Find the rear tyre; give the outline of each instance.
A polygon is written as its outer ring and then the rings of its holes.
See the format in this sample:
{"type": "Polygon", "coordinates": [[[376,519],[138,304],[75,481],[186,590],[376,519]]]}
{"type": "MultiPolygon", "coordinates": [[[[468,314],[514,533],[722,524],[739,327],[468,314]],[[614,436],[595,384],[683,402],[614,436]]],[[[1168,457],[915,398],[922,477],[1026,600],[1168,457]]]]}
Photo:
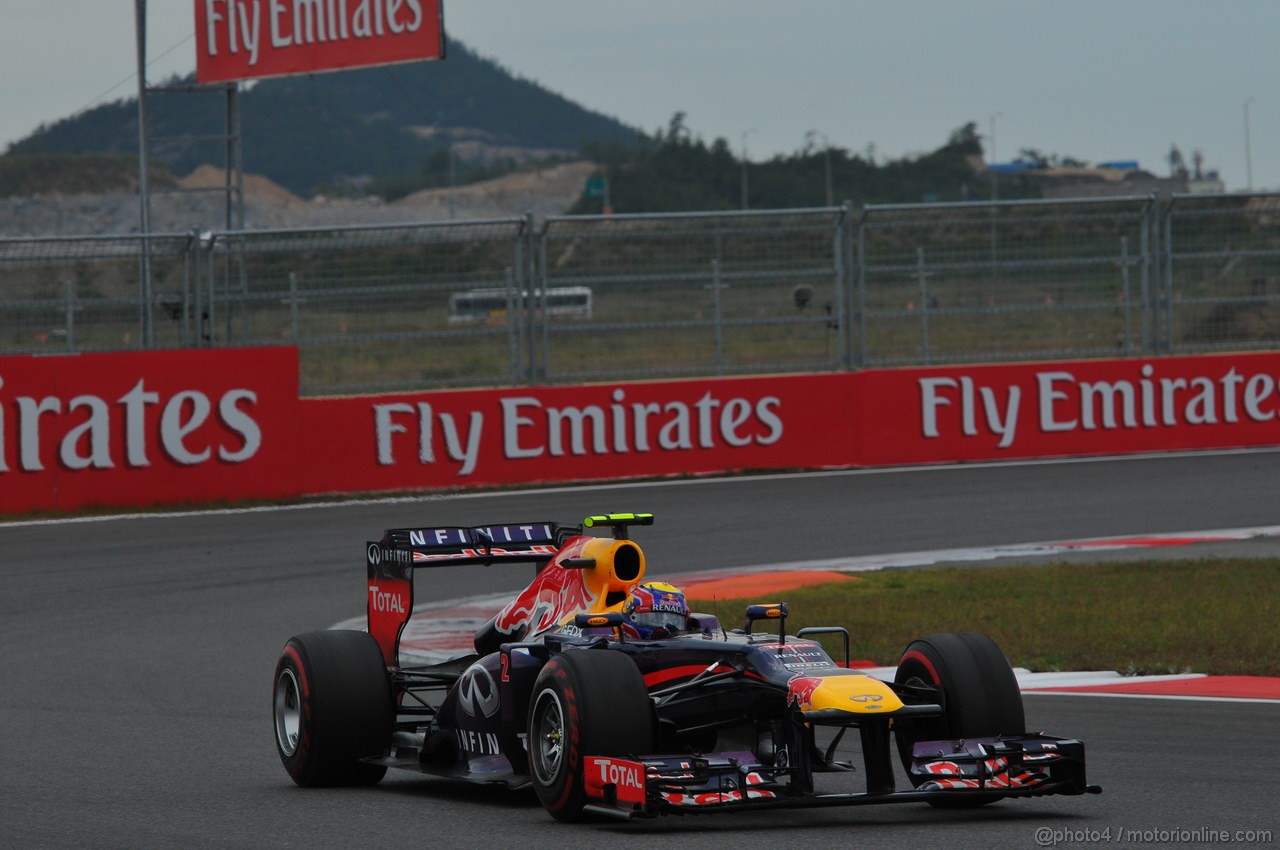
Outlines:
{"type": "Polygon", "coordinates": [[[273,712],[277,750],[285,769],[298,785],[306,787],[369,785],[377,783],[386,774],[386,767],[365,763],[359,759],[383,754],[391,738],[394,721],[394,707],[385,662],[376,641],[366,633],[357,631],[321,631],[295,636],[286,643],[276,667],[273,695],[273,712]]]}
{"type": "Polygon", "coordinates": [[[540,672],[534,684],[529,716],[528,747],[531,780],[539,800],[554,818],[563,822],[580,819],[586,800],[583,777],[586,756],[631,756],[654,752],[656,738],[653,708],[642,677],[634,662],[625,655],[607,650],[577,650],[554,655],[540,672]]]}
{"type": "MultiPolygon", "coordinates": [[[[1024,734],[1025,719],[1020,690],[1010,664],[998,646],[986,635],[974,632],[955,632],[931,635],[912,642],[905,650],[895,676],[895,683],[931,686],[941,691],[945,711],[942,717],[898,721],[895,725],[900,758],[914,785],[919,785],[927,779],[910,775],[912,748],[917,741],[958,739],[1024,734]]],[[[995,801],[999,796],[966,796],[929,802],[941,806],[975,806],[995,801]]]]}

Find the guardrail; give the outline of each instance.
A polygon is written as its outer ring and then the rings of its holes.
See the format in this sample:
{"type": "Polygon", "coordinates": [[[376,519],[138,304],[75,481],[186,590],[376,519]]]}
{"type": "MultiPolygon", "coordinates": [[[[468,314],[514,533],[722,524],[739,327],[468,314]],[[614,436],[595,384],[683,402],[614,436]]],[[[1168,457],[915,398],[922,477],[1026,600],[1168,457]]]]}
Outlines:
{"type": "Polygon", "coordinates": [[[761,211],[506,219],[359,227],[0,240],[0,307],[6,314],[0,353],[298,345],[304,394],[316,394],[786,372],[844,371],[866,367],[1113,356],[1270,348],[1280,345],[1280,194],[1247,194],[987,203],[890,205],[761,211]],[[504,294],[504,306],[461,320],[449,310],[454,295],[479,291],[504,294]],[[590,310],[549,310],[549,292],[588,288],[590,310]],[[144,256],[152,266],[151,297],[142,297],[138,281],[144,256]]]}

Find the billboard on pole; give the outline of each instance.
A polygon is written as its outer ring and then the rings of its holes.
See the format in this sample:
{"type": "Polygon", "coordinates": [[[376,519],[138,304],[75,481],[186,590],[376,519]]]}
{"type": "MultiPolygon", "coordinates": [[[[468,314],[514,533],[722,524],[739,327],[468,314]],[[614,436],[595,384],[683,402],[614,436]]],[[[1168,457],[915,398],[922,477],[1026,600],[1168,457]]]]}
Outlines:
{"type": "Polygon", "coordinates": [[[202,84],[331,71],[444,57],[443,0],[195,0],[195,28],[197,47],[197,81],[202,84]]]}

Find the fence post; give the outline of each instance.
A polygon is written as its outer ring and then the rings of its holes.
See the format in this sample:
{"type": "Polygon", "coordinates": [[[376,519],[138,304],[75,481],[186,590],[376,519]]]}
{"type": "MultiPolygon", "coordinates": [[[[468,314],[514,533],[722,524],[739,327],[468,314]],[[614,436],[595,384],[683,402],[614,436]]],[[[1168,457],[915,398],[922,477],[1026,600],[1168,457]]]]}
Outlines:
{"type": "Polygon", "coordinates": [[[151,245],[149,215],[149,203],[145,181],[146,164],[144,155],[142,169],[144,184],[141,190],[144,208],[140,246],[141,250],[139,259],[140,289],[139,297],[140,303],[139,318],[140,348],[147,350],[155,349],[155,335],[153,309],[152,250],[151,245]]]}
{"type": "Polygon", "coordinates": [[[923,362],[927,367],[931,362],[929,327],[929,299],[927,283],[928,273],[925,266],[925,253],[922,246],[917,246],[917,275],[920,293],[920,300],[923,362]]]}
{"type": "Polygon", "coordinates": [[[251,341],[249,296],[249,280],[247,268],[245,246],[245,237],[243,233],[236,235],[233,243],[235,247],[234,260],[238,272],[239,286],[239,305],[241,316],[241,343],[247,343],[251,341]]]}
{"type": "Polygon", "coordinates": [[[842,205],[837,227],[838,235],[838,270],[836,282],[838,308],[837,312],[838,368],[843,371],[852,370],[854,360],[854,340],[853,325],[855,313],[854,255],[854,232],[852,203],[846,200],[842,205]]]}
{"type": "Polygon", "coordinates": [[[1154,351],[1151,323],[1151,283],[1154,268],[1158,268],[1158,259],[1155,255],[1155,246],[1152,238],[1155,231],[1158,208],[1153,198],[1144,213],[1143,225],[1140,230],[1141,238],[1142,270],[1140,281],[1141,351],[1146,352],[1154,351]]]}
{"type": "Polygon", "coordinates": [[[191,299],[191,250],[195,235],[195,231],[188,231],[187,240],[182,250],[182,300],[181,344],[185,347],[192,347],[191,333],[191,312],[193,307],[191,299]]]}
{"type": "MultiPolygon", "coordinates": [[[[548,277],[547,244],[549,236],[549,222],[545,222],[539,240],[538,262],[535,268],[535,277],[530,286],[529,300],[534,321],[538,323],[540,331],[535,359],[535,376],[544,383],[550,383],[550,355],[549,351],[550,323],[547,306],[547,285],[548,277]]],[[[531,229],[534,223],[533,212],[528,212],[531,229]]]]}
{"type": "Polygon", "coordinates": [[[864,206],[855,224],[857,252],[856,259],[857,281],[857,326],[858,340],[856,368],[864,368],[867,362],[868,341],[867,336],[867,292],[866,269],[867,265],[866,250],[865,223],[870,209],[864,206]]]}
{"type": "Polygon", "coordinates": [[[529,365],[524,359],[529,347],[528,339],[530,328],[527,312],[527,297],[530,257],[532,253],[532,243],[528,218],[522,218],[516,233],[515,246],[515,264],[513,268],[513,280],[515,303],[512,312],[512,321],[517,329],[517,352],[516,375],[513,382],[518,384],[522,381],[531,383],[529,365]]]}
{"type": "Polygon", "coordinates": [[[1174,314],[1174,279],[1172,237],[1173,199],[1170,197],[1163,212],[1163,228],[1162,251],[1164,259],[1164,284],[1162,288],[1161,307],[1162,319],[1157,319],[1157,329],[1163,325],[1163,345],[1158,347],[1166,353],[1172,353],[1174,314]]]}
{"type": "Polygon", "coordinates": [[[521,306],[521,320],[525,329],[524,337],[525,375],[527,383],[531,385],[538,382],[538,356],[539,342],[536,295],[540,279],[545,276],[546,246],[547,232],[535,233],[534,213],[528,210],[523,217],[521,245],[523,250],[520,265],[519,295],[521,306]]]}
{"type": "Polygon", "coordinates": [[[291,338],[294,345],[299,345],[300,328],[298,310],[299,302],[297,273],[291,270],[288,275],[289,287],[290,327],[291,338]]]}
{"type": "Polygon", "coordinates": [[[72,352],[76,350],[75,330],[76,294],[74,281],[69,277],[64,280],[66,307],[66,342],[68,351],[72,352]]]}
{"type": "Polygon", "coordinates": [[[1131,297],[1130,274],[1130,262],[1128,248],[1128,237],[1124,236],[1120,237],[1121,255],[1120,264],[1122,280],[1123,317],[1124,335],[1124,352],[1126,356],[1131,356],[1133,350],[1131,328],[1131,297]]]}
{"type": "Polygon", "coordinates": [[[504,270],[506,305],[506,325],[508,334],[509,380],[513,385],[519,383],[519,341],[520,335],[519,331],[523,320],[518,308],[519,298],[518,290],[515,286],[515,274],[512,267],[507,266],[504,270]]]}
{"type": "Polygon", "coordinates": [[[844,344],[844,335],[846,326],[847,296],[844,286],[845,281],[844,246],[844,209],[840,208],[834,223],[832,243],[832,255],[834,302],[834,313],[830,318],[835,324],[832,330],[836,335],[833,368],[837,370],[845,368],[847,349],[844,344]]]}
{"type": "Polygon", "coordinates": [[[721,295],[721,263],[719,257],[711,259],[711,286],[713,297],[715,364],[715,373],[718,377],[723,375],[723,333],[721,295]]]}
{"type": "Polygon", "coordinates": [[[217,311],[217,297],[215,281],[215,254],[218,237],[217,233],[207,230],[202,236],[202,248],[205,253],[205,266],[206,272],[204,276],[205,290],[205,303],[202,318],[202,335],[206,345],[213,346],[215,341],[216,315],[217,311]]]}

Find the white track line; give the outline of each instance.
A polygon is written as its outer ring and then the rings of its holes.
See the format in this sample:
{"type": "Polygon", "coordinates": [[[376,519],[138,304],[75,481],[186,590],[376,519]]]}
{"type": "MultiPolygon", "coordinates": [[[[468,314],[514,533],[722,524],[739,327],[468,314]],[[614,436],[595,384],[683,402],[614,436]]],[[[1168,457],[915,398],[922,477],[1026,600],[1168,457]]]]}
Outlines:
{"type": "MultiPolygon", "coordinates": [[[[1280,705],[1280,700],[1261,698],[1227,697],[1192,695],[1174,695],[1127,693],[1103,691],[1050,691],[1034,690],[1024,691],[1024,695],[1066,697],[1076,696],[1133,699],[1169,700],[1224,703],[1247,703],[1280,705]]],[[[1139,677],[1131,681],[1142,681],[1139,677]]]]}
{"type": "Polygon", "coordinates": [[[1280,447],[1256,447],[1214,450],[1142,453],[1121,455],[1055,458],[1032,458],[997,461],[927,464],[849,469],[821,470],[787,473],[697,477],[598,483],[585,483],[542,488],[436,492],[418,495],[335,500],[237,508],[171,510],[0,522],[0,529],[36,526],[234,515],[337,508],[345,506],[359,506],[424,503],[441,500],[503,498],[518,494],[536,495],[575,492],[606,492],[612,490],[733,483],[756,483],[770,480],[827,477],[957,472],[976,469],[1126,462],[1170,459],[1280,453],[1280,447]]]}

